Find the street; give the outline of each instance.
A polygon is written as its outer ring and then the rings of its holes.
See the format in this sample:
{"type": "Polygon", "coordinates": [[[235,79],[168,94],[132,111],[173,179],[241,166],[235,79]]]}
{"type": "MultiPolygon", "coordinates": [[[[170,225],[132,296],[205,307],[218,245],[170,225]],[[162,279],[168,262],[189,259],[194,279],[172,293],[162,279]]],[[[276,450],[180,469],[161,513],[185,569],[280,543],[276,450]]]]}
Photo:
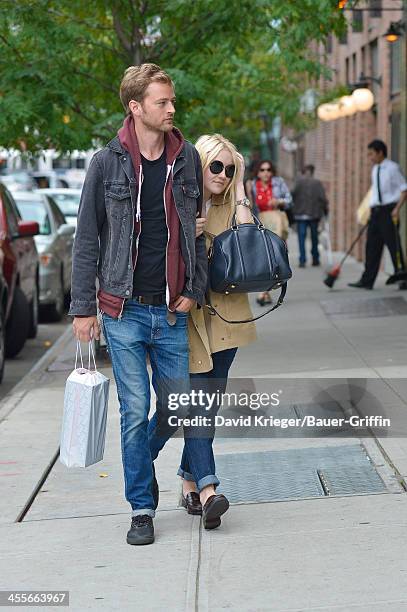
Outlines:
{"type": "Polygon", "coordinates": [[[48,350],[61,335],[66,328],[71,322],[71,318],[66,315],[59,323],[39,323],[37,338],[31,340],[27,340],[21,352],[14,358],[6,360],[4,380],[0,386],[0,401],[3,400],[12,389],[20,381],[48,350]]]}

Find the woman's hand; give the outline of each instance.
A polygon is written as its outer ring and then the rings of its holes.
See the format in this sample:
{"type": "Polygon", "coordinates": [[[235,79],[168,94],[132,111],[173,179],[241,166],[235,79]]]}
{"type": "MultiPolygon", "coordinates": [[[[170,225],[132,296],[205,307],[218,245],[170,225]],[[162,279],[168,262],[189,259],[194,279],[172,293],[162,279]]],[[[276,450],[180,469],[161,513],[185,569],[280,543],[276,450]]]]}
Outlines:
{"type": "Polygon", "coordinates": [[[236,199],[239,200],[244,198],[246,194],[245,191],[244,184],[243,179],[244,181],[245,167],[245,162],[243,157],[239,152],[237,155],[238,160],[238,164],[236,180],[236,199]]]}
{"type": "Polygon", "coordinates": [[[196,237],[198,237],[203,233],[205,224],[206,222],[206,218],[202,217],[198,217],[196,220],[196,237]]]}
{"type": "Polygon", "coordinates": [[[237,183],[243,183],[244,176],[245,172],[245,162],[243,156],[239,153],[237,153],[238,162],[239,162],[237,170],[237,183]]]}

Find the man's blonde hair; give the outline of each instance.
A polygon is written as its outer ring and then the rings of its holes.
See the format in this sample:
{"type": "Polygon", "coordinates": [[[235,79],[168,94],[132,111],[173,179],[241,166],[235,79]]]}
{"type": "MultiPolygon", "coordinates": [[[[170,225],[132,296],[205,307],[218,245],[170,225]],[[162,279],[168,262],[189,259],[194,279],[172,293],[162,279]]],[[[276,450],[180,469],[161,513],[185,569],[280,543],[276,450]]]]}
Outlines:
{"type": "Polygon", "coordinates": [[[152,63],[147,63],[137,66],[131,66],[126,69],[120,85],[120,98],[126,114],[130,114],[129,103],[132,99],[141,103],[145,97],[145,93],[149,85],[154,82],[158,82],[165,83],[174,87],[174,85],[169,75],[157,65],[152,63]]]}
{"type": "Polygon", "coordinates": [[[240,169],[241,163],[238,156],[238,151],[233,143],[220,134],[216,133],[212,135],[204,135],[199,138],[195,145],[201,159],[203,172],[209,166],[211,162],[215,160],[219,154],[223,149],[227,149],[231,154],[235,168],[234,176],[221,196],[216,197],[223,197],[223,203],[229,202],[233,209],[236,204],[236,194],[237,178],[240,169]]]}

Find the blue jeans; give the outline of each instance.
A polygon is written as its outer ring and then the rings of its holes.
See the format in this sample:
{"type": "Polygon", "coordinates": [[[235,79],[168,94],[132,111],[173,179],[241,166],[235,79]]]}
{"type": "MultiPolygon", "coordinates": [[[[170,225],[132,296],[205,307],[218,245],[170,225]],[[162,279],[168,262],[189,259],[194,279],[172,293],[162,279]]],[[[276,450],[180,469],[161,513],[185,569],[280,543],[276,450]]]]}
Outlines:
{"type": "Polygon", "coordinates": [[[311,252],[312,258],[314,263],[319,263],[318,238],[318,228],[319,220],[315,219],[310,220],[296,220],[297,226],[300,256],[299,261],[302,265],[306,263],[305,241],[306,241],[307,231],[308,227],[310,228],[312,245],[311,252]]]}
{"type": "Polygon", "coordinates": [[[189,393],[190,387],[189,372],[189,353],[187,327],[188,314],[176,313],[176,323],[172,327],[167,321],[167,306],[154,306],[142,305],[131,299],[126,301],[121,320],[113,318],[104,313],[102,317],[105,337],[112,363],[120,407],[121,444],[125,486],[125,496],[131,507],[133,516],[147,514],[154,517],[155,513],[151,488],[152,482],[152,463],[168,439],[176,430],[167,427],[164,434],[157,431],[160,416],[164,414],[167,407],[162,404],[162,388],[168,386],[173,391],[189,393]],[[150,383],[147,367],[147,355],[149,356],[152,370],[152,384],[157,397],[156,411],[152,419],[148,421],[150,406],[150,383]]]}
{"type": "MultiPolygon", "coordinates": [[[[195,481],[198,491],[211,484],[216,487],[220,482],[216,475],[215,463],[213,451],[214,428],[206,433],[204,438],[200,428],[184,427],[185,442],[178,475],[186,480],[195,481]],[[201,436],[193,438],[194,431],[201,436]]],[[[191,374],[191,388],[209,393],[226,392],[228,374],[236,354],[237,348],[226,349],[212,354],[213,368],[210,372],[191,374]]],[[[215,402],[210,411],[206,411],[204,406],[200,406],[195,414],[213,417],[217,414],[220,405],[215,402]]]]}

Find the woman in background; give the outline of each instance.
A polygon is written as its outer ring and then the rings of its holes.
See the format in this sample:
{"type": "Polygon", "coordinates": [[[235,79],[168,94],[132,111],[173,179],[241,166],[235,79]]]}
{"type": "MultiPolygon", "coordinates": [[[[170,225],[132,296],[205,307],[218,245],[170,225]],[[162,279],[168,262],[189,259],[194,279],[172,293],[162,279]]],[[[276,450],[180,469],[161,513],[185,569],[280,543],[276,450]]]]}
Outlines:
{"type": "MultiPolygon", "coordinates": [[[[272,162],[268,160],[264,160],[259,163],[257,171],[257,177],[251,181],[246,181],[246,189],[251,202],[254,214],[259,217],[264,226],[286,240],[288,236],[289,224],[286,212],[292,205],[292,198],[289,190],[283,178],[277,175],[276,169],[272,162]]],[[[257,296],[257,303],[262,306],[273,303],[269,292],[263,292],[257,296]]]]}

